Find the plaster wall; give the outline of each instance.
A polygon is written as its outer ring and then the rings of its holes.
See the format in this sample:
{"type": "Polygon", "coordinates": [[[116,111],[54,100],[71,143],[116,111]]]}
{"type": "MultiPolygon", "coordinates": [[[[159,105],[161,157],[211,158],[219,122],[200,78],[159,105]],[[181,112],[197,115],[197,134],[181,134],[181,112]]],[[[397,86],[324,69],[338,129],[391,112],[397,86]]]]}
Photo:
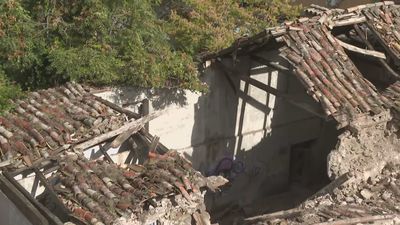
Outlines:
{"type": "MultiPolygon", "coordinates": [[[[265,174],[259,176],[273,177],[276,183],[286,184],[288,179],[290,152],[290,145],[318,138],[322,127],[323,121],[307,111],[298,108],[288,103],[284,100],[239,80],[240,75],[249,75],[253,78],[292,96],[295,101],[300,101],[319,111],[320,107],[306,93],[303,87],[294,76],[284,74],[261,65],[246,58],[240,58],[238,62],[224,61],[225,66],[235,70],[235,73],[230,75],[230,82],[223,71],[214,64],[206,68],[202,79],[209,87],[209,92],[204,94],[192,92],[187,90],[183,91],[166,89],[148,90],[129,88],[117,88],[110,91],[99,93],[97,95],[110,101],[120,105],[130,102],[139,102],[147,97],[150,101],[151,111],[162,109],[168,109],[164,114],[150,122],[149,127],[150,133],[159,136],[162,143],[171,149],[181,152],[192,161],[195,168],[207,174],[214,174],[221,159],[230,158],[241,163],[245,168],[240,172],[258,171],[265,174]]],[[[286,65],[284,60],[278,56],[277,50],[261,53],[267,58],[286,65]]],[[[137,105],[130,107],[133,111],[137,111],[137,105]]],[[[258,179],[259,185],[266,179],[258,179]]]]}

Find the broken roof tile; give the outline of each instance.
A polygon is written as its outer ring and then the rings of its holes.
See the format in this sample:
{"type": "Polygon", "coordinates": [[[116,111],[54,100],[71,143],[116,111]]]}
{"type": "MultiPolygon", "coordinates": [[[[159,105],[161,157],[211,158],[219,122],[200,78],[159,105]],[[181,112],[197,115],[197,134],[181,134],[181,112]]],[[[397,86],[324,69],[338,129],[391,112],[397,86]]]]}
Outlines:
{"type": "Polygon", "coordinates": [[[199,204],[203,204],[203,198],[199,191],[201,187],[205,187],[207,183],[202,175],[194,170],[189,163],[175,152],[168,152],[168,153],[154,157],[142,165],[129,165],[121,166],[102,160],[88,160],[82,155],[68,153],[60,155],[57,163],[61,166],[54,176],[48,179],[48,183],[52,184],[57,196],[70,212],[83,221],[92,224],[114,224],[117,219],[121,217],[130,218],[137,221],[146,220],[138,216],[146,217],[148,205],[155,207],[160,204],[160,200],[166,198],[173,198],[173,201],[182,201],[190,207],[176,208],[186,213],[191,216],[197,208],[199,204]]]}
{"type": "Polygon", "coordinates": [[[100,102],[80,85],[75,83],[68,83],[64,86],[30,93],[25,99],[18,100],[14,102],[14,109],[3,116],[0,116],[0,156],[2,161],[13,161],[12,166],[26,166],[34,162],[39,159],[48,157],[54,153],[57,149],[66,145],[75,144],[84,140],[106,132],[113,128],[117,128],[125,122],[125,116],[100,102]]]}
{"type": "Polygon", "coordinates": [[[302,83],[307,84],[307,89],[310,95],[316,96],[327,114],[335,117],[339,116],[347,115],[349,119],[363,113],[378,113],[383,104],[379,97],[377,92],[372,88],[370,83],[364,78],[355,66],[349,59],[342,48],[331,35],[328,30],[321,25],[308,26],[310,25],[299,24],[298,27],[307,27],[311,32],[305,32],[301,30],[295,31],[289,31],[284,35],[286,42],[287,48],[283,48],[283,57],[287,59],[296,69],[297,74],[302,83]],[[316,45],[312,43],[317,40],[321,45],[323,49],[315,49],[316,45]],[[351,93],[359,93],[356,95],[351,93]]]}

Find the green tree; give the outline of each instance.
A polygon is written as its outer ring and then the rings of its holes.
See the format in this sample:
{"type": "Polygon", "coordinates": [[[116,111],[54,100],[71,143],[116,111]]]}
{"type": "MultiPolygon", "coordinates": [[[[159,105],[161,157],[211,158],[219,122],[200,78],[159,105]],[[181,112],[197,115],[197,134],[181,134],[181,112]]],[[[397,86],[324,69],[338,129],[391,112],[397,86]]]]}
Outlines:
{"type": "MultiPolygon", "coordinates": [[[[286,0],[135,0],[4,0],[0,2],[0,64],[4,73],[0,89],[15,82],[25,90],[40,88],[61,84],[70,80],[98,85],[119,84],[147,87],[168,87],[185,88],[193,90],[204,90],[204,85],[199,81],[196,57],[199,53],[218,50],[228,46],[235,39],[246,34],[250,35],[270,25],[274,25],[282,18],[292,18],[298,15],[299,8],[291,6],[286,0]]],[[[5,98],[12,97],[4,93],[5,98]]]]}

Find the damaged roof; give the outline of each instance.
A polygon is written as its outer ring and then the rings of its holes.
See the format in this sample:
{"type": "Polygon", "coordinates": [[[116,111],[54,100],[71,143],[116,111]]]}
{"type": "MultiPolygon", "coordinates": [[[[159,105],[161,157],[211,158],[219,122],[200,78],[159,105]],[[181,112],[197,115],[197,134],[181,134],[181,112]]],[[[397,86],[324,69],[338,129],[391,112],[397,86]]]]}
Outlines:
{"type": "Polygon", "coordinates": [[[120,166],[104,160],[88,160],[83,156],[75,154],[63,154],[59,160],[60,169],[49,180],[62,204],[76,217],[90,224],[115,224],[117,220],[122,224],[148,224],[163,217],[174,216],[179,215],[166,215],[171,212],[161,210],[161,199],[168,198],[172,199],[170,210],[180,211],[181,215],[186,215],[202,216],[195,212],[199,209],[198,205],[203,203],[200,188],[206,186],[205,178],[193,169],[190,163],[183,159],[175,152],[170,152],[162,155],[152,152],[149,160],[143,165],[128,165],[120,166]],[[150,206],[156,209],[156,215],[152,215],[148,210],[150,206]]]}
{"type": "Polygon", "coordinates": [[[285,43],[285,47],[280,49],[281,55],[291,63],[295,69],[295,74],[305,87],[308,93],[318,102],[322,105],[326,115],[332,115],[337,121],[345,121],[355,117],[360,113],[368,113],[379,114],[382,110],[384,103],[381,96],[377,92],[375,87],[367,80],[362,75],[347,55],[334,36],[332,36],[326,27],[318,24],[298,23],[291,26],[298,28],[286,32],[279,40],[285,43]]]}
{"type": "Polygon", "coordinates": [[[400,66],[400,6],[394,6],[382,5],[363,9],[362,12],[367,19],[366,23],[370,29],[376,36],[380,42],[382,46],[384,46],[386,51],[395,59],[396,64],[400,66]]]}
{"type": "MultiPolygon", "coordinates": [[[[16,192],[24,194],[16,204],[25,205],[26,201],[34,205],[45,219],[51,224],[58,224],[69,221],[79,224],[107,225],[112,224],[149,224],[162,221],[184,223],[188,220],[201,224],[206,224],[210,217],[205,210],[203,194],[199,191],[203,187],[215,188],[201,174],[193,169],[191,164],[175,152],[169,150],[159,142],[159,138],[151,135],[142,126],[161,112],[154,112],[142,117],[135,113],[117,106],[94,95],[77,83],[68,83],[64,86],[30,93],[25,99],[17,100],[12,111],[0,117],[0,146],[2,174],[0,178],[12,184],[15,188],[1,190],[12,197],[16,192]],[[123,143],[127,143],[130,151],[122,165],[116,164],[107,152],[108,148],[117,148],[123,143]],[[33,174],[46,191],[34,199],[39,183],[33,183],[30,192],[17,181],[15,177],[22,177],[33,174]],[[83,151],[92,146],[97,146],[104,157],[97,160],[87,160],[83,151]],[[131,164],[137,161],[145,163],[141,165],[131,164]],[[44,205],[50,210],[43,210],[44,205]]],[[[36,210],[30,209],[26,214],[31,214],[36,210]]],[[[116,156],[122,161],[124,154],[116,156]]]]}
{"type": "Polygon", "coordinates": [[[65,86],[29,93],[27,98],[15,101],[13,110],[5,115],[0,117],[0,155],[3,162],[3,166],[10,164],[14,168],[28,166],[39,159],[46,158],[67,148],[72,144],[76,144],[99,135],[118,128],[127,120],[124,114],[116,111],[104,104],[77,83],[67,83],[65,86]]]}
{"type": "MultiPolygon", "coordinates": [[[[253,37],[244,37],[237,40],[232,46],[221,51],[204,56],[203,60],[218,59],[225,57],[232,57],[235,62],[238,56],[249,56],[258,58],[259,62],[263,63],[255,54],[256,50],[268,45],[273,46],[279,46],[280,55],[291,64],[292,68],[285,68],[285,72],[296,76],[306,89],[308,94],[321,105],[326,116],[332,117],[343,127],[351,123],[354,119],[367,115],[378,115],[384,110],[391,108],[393,104],[393,99],[381,94],[373,84],[364,77],[346,53],[344,49],[374,56],[384,64],[387,57],[398,61],[400,50],[400,37],[399,32],[400,26],[400,6],[391,1],[375,3],[358,6],[347,9],[329,9],[314,5],[305,11],[314,16],[310,18],[300,18],[296,21],[288,22],[277,27],[268,28],[253,37]],[[358,35],[367,36],[367,27],[374,32],[389,54],[378,52],[373,49],[365,50],[341,41],[332,34],[333,27],[353,26],[358,35]]],[[[367,46],[371,45],[365,37],[366,41],[361,38],[367,46]]],[[[387,64],[386,68],[397,75],[387,64]]],[[[276,70],[281,68],[272,65],[276,70]]]]}

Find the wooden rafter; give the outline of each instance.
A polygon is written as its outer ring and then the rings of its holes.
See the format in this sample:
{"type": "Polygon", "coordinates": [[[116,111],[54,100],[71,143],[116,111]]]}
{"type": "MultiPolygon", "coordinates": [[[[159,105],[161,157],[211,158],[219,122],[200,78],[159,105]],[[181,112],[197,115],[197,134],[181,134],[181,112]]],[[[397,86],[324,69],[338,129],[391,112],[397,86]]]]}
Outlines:
{"type": "MultiPolygon", "coordinates": [[[[241,75],[239,77],[242,81],[247,82],[253,86],[254,86],[268,93],[276,96],[277,97],[281,98],[289,103],[294,106],[301,109],[306,111],[318,117],[328,120],[328,118],[324,115],[322,113],[318,112],[306,103],[300,102],[293,97],[285,93],[280,92],[280,91],[261,82],[246,76],[241,75]]],[[[217,61],[222,67],[225,70],[231,75],[236,74],[232,70],[219,61],[217,61]]]]}

